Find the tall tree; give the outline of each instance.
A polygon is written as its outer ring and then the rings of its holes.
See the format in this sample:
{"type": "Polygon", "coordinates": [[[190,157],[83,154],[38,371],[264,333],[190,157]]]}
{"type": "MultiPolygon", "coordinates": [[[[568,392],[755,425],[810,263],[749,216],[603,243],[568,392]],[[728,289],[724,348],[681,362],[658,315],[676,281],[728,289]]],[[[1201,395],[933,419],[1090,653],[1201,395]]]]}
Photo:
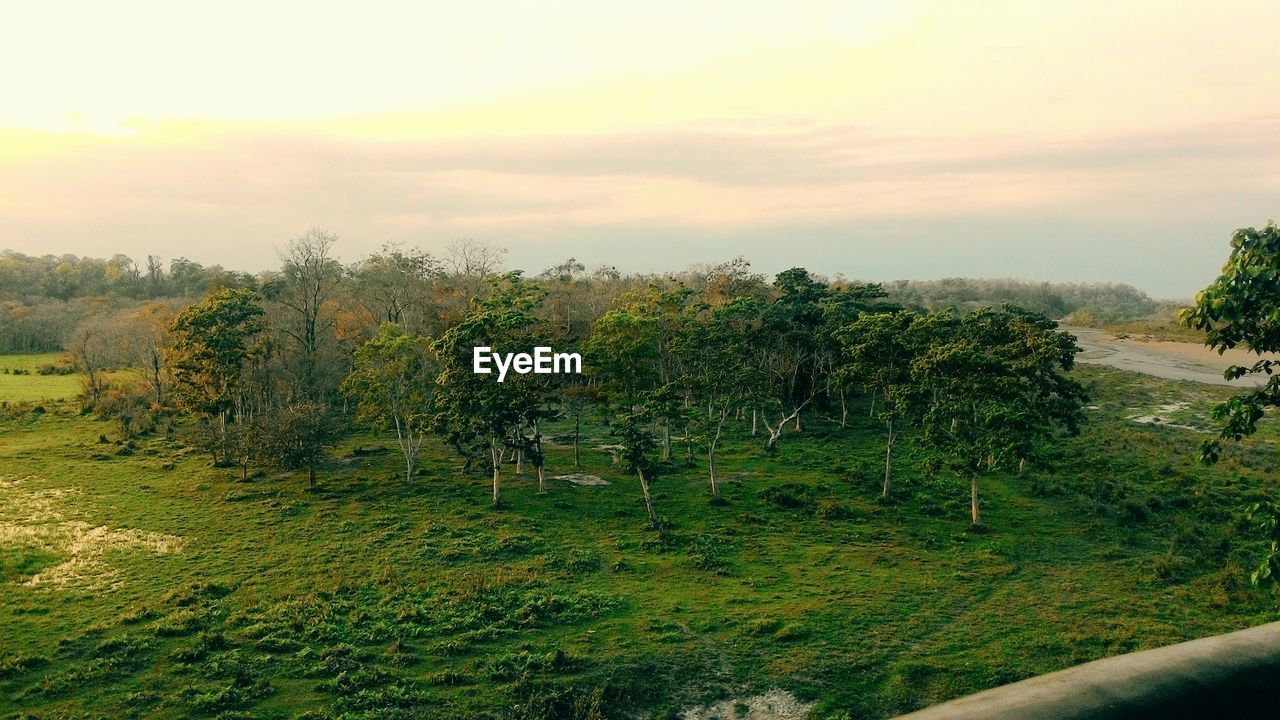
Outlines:
{"type": "Polygon", "coordinates": [[[227,420],[241,386],[244,365],[256,350],[254,339],[264,328],[263,311],[254,292],[242,289],[222,289],[178,313],[171,330],[169,357],[175,381],[174,396],[180,408],[218,420],[225,456],[227,420]]]}
{"type": "Polygon", "coordinates": [[[837,331],[836,335],[842,346],[843,357],[836,374],[843,382],[860,384],[883,399],[878,416],[885,426],[884,471],[881,498],[887,498],[890,490],[893,448],[899,431],[894,428],[905,420],[910,406],[908,393],[902,392],[911,383],[911,365],[922,345],[919,331],[920,315],[904,311],[895,313],[867,313],[837,331]]]}
{"type": "Polygon", "coordinates": [[[487,449],[492,477],[492,501],[495,508],[501,504],[500,471],[506,449],[523,449],[524,431],[545,413],[546,400],[532,376],[511,373],[500,384],[495,373],[479,374],[474,371],[473,352],[474,347],[490,347],[494,353],[528,352],[536,342],[534,310],[543,297],[543,289],[525,281],[516,270],[493,280],[493,289],[488,297],[475,303],[472,310],[462,322],[447,331],[431,346],[442,367],[432,424],[459,453],[468,453],[478,445],[487,449]]]}
{"type": "Polygon", "coordinates": [[[756,359],[764,381],[755,394],[755,401],[768,432],[766,449],[772,451],[789,423],[800,429],[802,412],[814,399],[820,387],[822,332],[824,321],[823,304],[830,291],[827,285],[814,278],[804,268],[792,268],[776,275],[773,285],[773,297],[762,313],[763,327],[755,335],[756,359]]]}
{"type": "Polygon", "coordinates": [[[393,244],[385,244],[379,253],[373,254],[355,268],[354,276],[359,294],[378,323],[389,322],[398,325],[407,332],[420,333],[426,332],[432,282],[441,272],[441,263],[427,252],[415,249],[406,249],[393,244]]]}
{"type": "Polygon", "coordinates": [[[151,301],[126,315],[120,327],[123,349],[131,365],[140,370],[157,406],[164,405],[166,391],[170,382],[167,352],[169,341],[169,331],[176,317],[177,309],[173,302],[151,301]]]}
{"type": "Polygon", "coordinates": [[[982,309],[956,319],[946,315],[931,318],[921,329],[929,335],[930,345],[913,361],[911,390],[922,407],[921,438],[931,466],[944,466],[969,483],[971,522],[980,526],[979,477],[998,469],[1013,469],[1060,429],[1073,433],[1080,422],[1085,395],[1080,385],[1059,372],[1071,369],[1077,348],[1073,336],[1055,330],[1056,324],[1040,316],[1009,307],[998,311],[982,309]]]}
{"type": "Polygon", "coordinates": [[[404,458],[406,482],[412,482],[419,450],[427,434],[436,393],[436,380],[439,370],[431,351],[431,342],[428,338],[404,333],[395,325],[389,322],[381,325],[377,336],[367,342],[356,351],[353,371],[343,382],[340,391],[357,402],[357,416],[377,430],[386,430],[394,426],[398,445],[404,458]]]}
{"type": "Polygon", "coordinates": [[[336,315],[328,305],[335,293],[342,278],[342,268],[330,255],[338,237],[324,229],[316,228],[290,242],[286,250],[279,278],[264,289],[268,296],[286,309],[285,318],[279,328],[293,343],[296,383],[296,390],[301,397],[318,400],[324,393],[319,377],[322,346],[336,326],[336,315]]]}
{"type": "Polygon", "coordinates": [[[743,401],[747,391],[757,383],[757,370],[749,361],[750,333],[754,331],[759,318],[758,306],[754,299],[748,296],[735,298],[717,309],[705,304],[695,307],[673,343],[682,371],[677,382],[691,401],[691,413],[707,453],[707,466],[710,489],[713,498],[721,498],[716,469],[717,453],[725,425],[743,401]]]}

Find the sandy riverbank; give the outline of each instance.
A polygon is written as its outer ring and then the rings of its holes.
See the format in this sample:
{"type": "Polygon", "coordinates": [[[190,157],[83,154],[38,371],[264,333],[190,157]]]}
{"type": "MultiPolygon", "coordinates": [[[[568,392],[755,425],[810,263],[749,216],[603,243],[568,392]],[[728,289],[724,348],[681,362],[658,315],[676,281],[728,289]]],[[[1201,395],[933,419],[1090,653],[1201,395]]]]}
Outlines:
{"type": "Polygon", "coordinates": [[[1260,386],[1266,382],[1266,376],[1248,376],[1229,382],[1223,378],[1223,370],[1232,365],[1251,366],[1260,356],[1242,349],[1233,349],[1221,355],[1206,346],[1193,343],[1145,339],[1135,336],[1121,339],[1108,332],[1094,329],[1065,326],[1061,328],[1075,335],[1083,352],[1076,356],[1079,362],[1100,364],[1163,378],[1245,388],[1260,386]]]}

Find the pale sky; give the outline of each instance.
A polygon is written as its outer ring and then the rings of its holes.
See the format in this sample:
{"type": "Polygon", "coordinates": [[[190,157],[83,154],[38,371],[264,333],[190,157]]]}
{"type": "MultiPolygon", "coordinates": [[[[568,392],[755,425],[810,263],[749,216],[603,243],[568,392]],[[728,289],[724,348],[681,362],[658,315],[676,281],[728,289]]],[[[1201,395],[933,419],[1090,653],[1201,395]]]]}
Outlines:
{"type": "Polygon", "coordinates": [[[461,237],[504,245],[514,266],[536,271],[567,257],[629,270],[667,270],[744,254],[763,272],[802,264],[817,272],[869,279],[987,276],[1131,282],[1159,297],[1188,297],[1217,274],[1233,229],[1280,217],[1280,6],[1276,0],[1107,2],[946,1],[454,2],[0,2],[0,247],[31,253],[183,257],[249,271],[273,267],[283,243],[319,224],[340,235],[339,256],[354,261],[390,240],[438,251],[461,237]]]}

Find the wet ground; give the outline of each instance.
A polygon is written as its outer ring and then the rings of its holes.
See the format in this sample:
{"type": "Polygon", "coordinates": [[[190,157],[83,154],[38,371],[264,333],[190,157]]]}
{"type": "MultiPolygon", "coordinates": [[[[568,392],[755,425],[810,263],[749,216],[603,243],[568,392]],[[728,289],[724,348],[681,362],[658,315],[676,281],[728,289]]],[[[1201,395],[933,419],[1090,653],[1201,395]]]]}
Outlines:
{"type": "Polygon", "coordinates": [[[1267,377],[1263,375],[1244,377],[1228,382],[1223,376],[1224,369],[1232,365],[1250,366],[1261,357],[1242,349],[1234,349],[1222,355],[1207,347],[1193,343],[1156,340],[1140,336],[1118,337],[1109,332],[1086,328],[1062,327],[1075,336],[1083,352],[1077,355],[1077,361],[1104,365],[1163,378],[1242,388],[1256,387],[1265,384],[1267,377]]]}

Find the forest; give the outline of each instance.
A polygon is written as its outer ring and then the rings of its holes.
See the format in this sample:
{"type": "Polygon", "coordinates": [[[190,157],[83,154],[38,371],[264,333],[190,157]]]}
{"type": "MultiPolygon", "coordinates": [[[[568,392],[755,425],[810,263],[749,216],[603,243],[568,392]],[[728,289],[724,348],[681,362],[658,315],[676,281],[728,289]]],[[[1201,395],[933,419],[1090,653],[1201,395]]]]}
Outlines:
{"type": "MultiPolygon", "coordinates": [[[[389,248],[348,268],[332,258],[338,237],[318,228],[288,244],[281,269],[255,277],[178,260],[165,272],[152,256],[145,272],[127,258],[58,262],[8,255],[11,293],[57,305],[87,303],[78,322],[57,344],[66,351],[65,363],[40,366],[37,373],[83,372],[83,410],[117,420],[124,437],[174,425],[173,411],[196,418],[181,429],[186,442],[208,453],[214,465],[237,465],[246,478],[252,465],[305,468],[314,487],[316,465],[352,422],[394,433],[405,460],[405,481],[413,482],[418,448],[433,433],[458,452],[465,471],[482,464],[492,474],[494,505],[500,504],[502,465],[530,466],[543,478],[542,424],[570,413],[579,427],[595,405],[639,478],[651,524],[662,525],[647,486],[665,463],[705,456],[710,498],[720,498],[716,452],[727,422],[747,416],[766,453],[819,412],[847,426],[851,395],[864,394],[884,426],[884,497],[889,497],[894,446],[904,425],[917,425],[921,449],[970,483],[971,521],[979,524],[978,476],[1033,460],[1046,440],[1076,430],[1086,398],[1080,385],[1064,376],[1078,348],[1041,310],[1067,312],[1093,301],[1114,309],[1151,303],[1132,287],[958,281],[897,284],[893,294],[879,284],[826,280],[798,267],[780,273],[769,283],[742,258],[668,277],[624,276],[609,268],[590,273],[572,258],[531,278],[501,268],[501,248],[461,242],[443,259],[415,249],[389,248]],[[581,377],[516,377],[504,384],[473,372],[472,348],[528,352],[538,345],[585,351],[589,368],[581,377]],[[135,368],[141,379],[110,378],[111,370],[135,368]],[[1036,311],[1001,302],[1022,299],[1036,311]]],[[[4,334],[13,349],[44,349],[55,339],[31,337],[14,324],[4,334]]]]}

